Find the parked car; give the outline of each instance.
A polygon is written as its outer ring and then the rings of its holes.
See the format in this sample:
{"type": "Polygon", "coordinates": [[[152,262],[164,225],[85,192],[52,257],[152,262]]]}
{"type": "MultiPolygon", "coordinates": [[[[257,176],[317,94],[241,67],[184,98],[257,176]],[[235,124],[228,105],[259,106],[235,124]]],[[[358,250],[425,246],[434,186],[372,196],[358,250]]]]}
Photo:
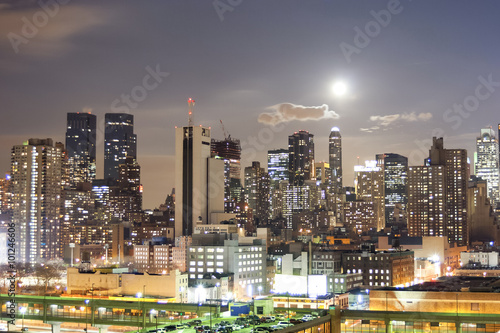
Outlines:
{"type": "Polygon", "coordinates": [[[256,328],[251,330],[251,333],[257,333],[259,332],[264,333],[268,333],[269,331],[267,327],[256,327],[256,328]]]}
{"type": "Polygon", "coordinates": [[[296,325],[297,324],[303,323],[304,322],[303,320],[291,318],[289,322],[292,324],[296,325]]]}
{"type": "Polygon", "coordinates": [[[278,322],[277,326],[288,327],[295,325],[286,321],[281,321],[279,322],[278,322]]]}
{"type": "Polygon", "coordinates": [[[168,332],[177,330],[176,325],[169,325],[164,327],[165,332],[168,332]]]}
{"type": "Polygon", "coordinates": [[[305,321],[309,321],[314,319],[312,315],[310,314],[305,314],[304,316],[303,314],[302,320],[305,321]]]}

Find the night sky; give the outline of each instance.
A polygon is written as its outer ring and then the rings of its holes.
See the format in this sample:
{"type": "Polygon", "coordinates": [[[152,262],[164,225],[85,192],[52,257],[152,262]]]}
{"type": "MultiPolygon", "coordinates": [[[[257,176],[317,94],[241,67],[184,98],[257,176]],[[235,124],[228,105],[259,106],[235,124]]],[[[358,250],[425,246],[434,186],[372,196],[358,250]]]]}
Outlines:
{"type": "Polygon", "coordinates": [[[242,169],[256,159],[265,165],[267,149],[287,148],[287,136],[302,129],[315,134],[316,161],[328,160],[328,137],[331,127],[338,126],[343,137],[344,185],[353,184],[353,166],[380,153],[399,153],[409,157],[412,165],[421,164],[429,149],[432,135],[444,136],[445,148],[467,148],[471,160],[475,149],[475,139],[482,127],[499,124],[500,84],[499,1],[352,1],[241,0],[195,1],[85,1],[73,0],[55,7],[56,0],[42,0],[50,14],[45,12],[37,1],[0,1],[0,99],[2,114],[0,126],[0,172],[9,173],[11,147],[33,137],[50,138],[64,142],[67,112],[91,111],[98,116],[98,176],[102,176],[104,112],[130,111],[135,117],[135,131],[138,136],[138,161],[141,165],[144,188],[144,208],[157,208],[174,186],[174,127],[187,125],[187,98],[196,99],[194,123],[212,127],[212,137],[223,139],[220,118],[230,136],[241,139],[244,147],[242,169]],[[344,95],[336,95],[331,87],[340,81],[348,88],[344,95]],[[150,71],[157,71],[157,80],[142,81],[150,71]],[[135,98],[126,104],[121,97],[133,93],[135,98]]]}

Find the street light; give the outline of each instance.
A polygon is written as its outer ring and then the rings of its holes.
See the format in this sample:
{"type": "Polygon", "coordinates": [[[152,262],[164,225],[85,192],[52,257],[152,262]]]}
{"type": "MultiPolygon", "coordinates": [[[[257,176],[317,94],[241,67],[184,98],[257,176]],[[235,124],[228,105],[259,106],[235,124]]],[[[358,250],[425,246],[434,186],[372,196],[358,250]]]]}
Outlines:
{"type": "Polygon", "coordinates": [[[138,292],[136,295],[136,296],[138,299],[138,310],[137,314],[138,318],[138,323],[137,328],[138,326],[138,331],[140,331],[140,316],[139,314],[141,309],[140,308],[140,301],[143,295],[141,292],[138,292]]]}
{"type": "Polygon", "coordinates": [[[91,301],[90,306],[92,311],[91,320],[91,327],[94,323],[94,311],[93,307],[94,303],[93,301],[94,293],[94,284],[96,283],[92,283],[91,290],[92,294],[91,297],[91,301]]]}
{"type": "Polygon", "coordinates": [[[21,307],[20,310],[20,311],[22,315],[22,331],[25,331],[24,322],[24,317],[26,310],[26,308],[25,307],[21,307]]]}
{"type": "Polygon", "coordinates": [[[184,287],[182,286],[179,288],[181,301],[180,310],[181,310],[180,313],[181,314],[180,317],[180,324],[182,324],[182,320],[183,314],[182,310],[183,298],[184,287]]]}
{"type": "Polygon", "coordinates": [[[86,323],[85,332],[88,332],[88,307],[89,301],[87,298],[85,301],[86,307],[85,312],[86,310],[86,323]]]}

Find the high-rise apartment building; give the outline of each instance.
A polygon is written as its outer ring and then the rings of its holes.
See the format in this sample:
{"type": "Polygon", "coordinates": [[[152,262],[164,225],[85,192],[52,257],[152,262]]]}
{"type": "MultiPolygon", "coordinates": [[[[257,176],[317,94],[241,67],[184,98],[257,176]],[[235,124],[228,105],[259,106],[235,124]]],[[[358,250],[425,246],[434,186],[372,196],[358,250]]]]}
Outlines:
{"type": "Polygon", "coordinates": [[[443,149],[443,138],[433,138],[433,144],[430,150],[428,159],[425,166],[409,167],[408,178],[408,231],[410,236],[447,236],[450,243],[455,243],[459,246],[468,245],[467,200],[468,165],[467,160],[467,153],[465,149],[443,149]]]}
{"type": "Polygon", "coordinates": [[[499,144],[494,132],[490,127],[485,129],[481,129],[480,135],[476,140],[477,161],[475,163],[475,172],[476,176],[481,178],[487,182],[488,195],[491,205],[495,207],[500,201],[500,193],[499,180],[500,176],[499,161],[499,144]]]}
{"type": "Polygon", "coordinates": [[[289,178],[290,184],[300,186],[304,185],[304,182],[308,180],[315,179],[314,158],[314,144],[313,135],[306,131],[301,130],[301,131],[295,133],[289,137],[289,178]]]}
{"type": "Polygon", "coordinates": [[[89,113],[81,113],[67,113],[67,119],[66,142],[66,152],[68,160],[69,177],[70,187],[75,189],[79,183],[85,182],[90,183],[96,178],[96,116],[89,113]]]}
{"type": "MultiPolygon", "coordinates": [[[[195,223],[205,224],[209,223],[211,212],[224,212],[224,164],[223,160],[211,158],[211,139],[210,128],[192,125],[192,121],[190,118],[190,125],[176,128],[176,161],[176,169],[175,192],[176,196],[175,211],[175,236],[192,236],[195,223]]],[[[191,98],[187,103],[195,104],[191,98]]]]}
{"type": "Polygon", "coordinates": [[[134,117],[132,114],[122,113],[105,113],[105,125],[104,170],[104,178],[111,178],[117,180],[119,177],[119,165],[124,163],[125,159],[128,157],[137,158],[137,137],[134,133],[134,117]]]}
{"type": "Polygon", "coordinates": [[[382,169],[377,166],[377,161],[366,161],[364,166],[354,166],[355,176],[355,183],[357,199],[373,203],[374,217],[376,221],[376,229],[381,231],[385,226],[385,213],[384,180],[384,173],[382,169]]]}
{"type": "Polygon", "coordinates": [[[251,166],[245,168],[245,192],[246,200],[249,206],[253,211],[254,221],[257,226],[264,224],[267,222],[269,215],[269,201],[270,187],[269,176],[265,169],[260,167],[260,162],[254,161],[251,166]]]}
{"type": "Polygon", "coordinates": [[[60,257],[60,225],[61,193],[62,189],[61,184],[62,144],[54,145],[52,139],[31,139],[22,145],[17,145],[12,148],[11,161],[11,185],[12,193],[13,221],[16,225],[18,240],[17,257],[20,262],[34,263],[60,257]]]}
{"type": "Polygon", "coordinates": [[[403,215],[402,219],[394,212],[406,212],[406,207],[408,200],[407,196],[408,168],[408,158],[399,154],[389,153],[384,154],[376,154],[377,165],[382,168],[384,175],[385,210],[386,225],[388,226],[402,222],[406,224],[406,219],[403,215]]]}
{"type": "Polygon", "coordinates": [[[338,127],[332,127],[329,137],[329,162],[332,175],[331,174],[332,189],[334,192],[340,194],[343,188],[342,162],[342,144],[340,131],[338,127]]]}
{"type": "Polygon", "coordinates": [[[140,166],[133,157],[129,156],[119,166],[119,177],[117,183],[117,187],[112,188],[110,199],[110,204],[114,217],[127,220],[127,221],[142,222],[142,195],[143,189],[140,178],[140,166]]]}

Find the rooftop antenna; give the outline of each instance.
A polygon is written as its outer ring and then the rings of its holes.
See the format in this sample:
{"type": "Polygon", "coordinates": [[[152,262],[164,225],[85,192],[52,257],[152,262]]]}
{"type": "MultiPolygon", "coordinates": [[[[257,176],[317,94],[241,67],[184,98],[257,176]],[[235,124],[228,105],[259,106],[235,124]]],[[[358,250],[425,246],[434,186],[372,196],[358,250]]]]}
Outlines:
{"type": "Polygon", "coordinates": [[[188,116],[188,126],[193,126],[193,118],[192,114],[193,108],[195,104],[195,100],[191,98],[189,98],[188,101],[188,107],[189,111],[188,116]]]}

